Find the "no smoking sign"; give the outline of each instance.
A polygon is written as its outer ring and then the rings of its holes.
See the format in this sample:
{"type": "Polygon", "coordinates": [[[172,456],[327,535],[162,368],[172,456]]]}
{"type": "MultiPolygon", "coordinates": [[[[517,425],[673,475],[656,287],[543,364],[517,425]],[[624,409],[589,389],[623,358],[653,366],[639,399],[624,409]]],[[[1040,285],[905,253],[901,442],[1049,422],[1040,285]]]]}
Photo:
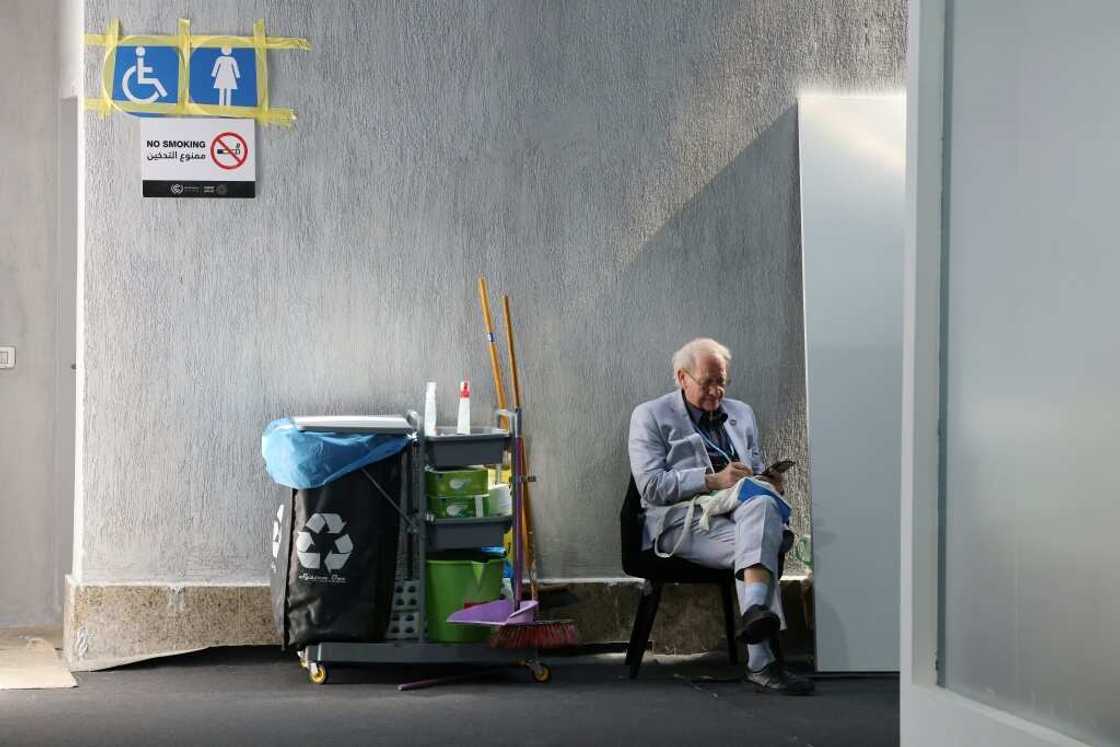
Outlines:
{"type": "Polygon", "coordinates": [[[244,139],[236,133],[227,131],[215,136],[210,145],[210,155],[215,164],[220,168],[226,170],[234,170],[243,166],[248,158],[249,150],[248,145],[244,139]]]}
{"type": "Polygon", "coordinates": [[[230,197],[251,198],[255,196],[255,124],[253,120],[242,119],[170,118],[146,118],[141,120],[143,193],[145,197],[230,197]]]}

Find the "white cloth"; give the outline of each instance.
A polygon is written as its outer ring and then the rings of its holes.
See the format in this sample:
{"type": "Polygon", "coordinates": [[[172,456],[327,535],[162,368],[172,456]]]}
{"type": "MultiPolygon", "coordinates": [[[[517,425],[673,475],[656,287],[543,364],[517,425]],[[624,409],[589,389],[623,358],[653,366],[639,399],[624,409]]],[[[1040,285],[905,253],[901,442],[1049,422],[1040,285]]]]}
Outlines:
{"type": "MultiPolygon", "coordinates": [[[[768,489],[773,489],[769,483],[758,478],[744,477],[731,487],[707,494],[697,495],[691,499],[674,504],[674,508],[687,506],[684,526],[692,528],[692,517],[697,507],[702,511],[694,529],[705,532],[710,531],[712,517],[731,513],[740,503],[739,494],[744,482],[749,480],[768,489]]],[[[655,539],[653,549],[659,557],[668,558],[674,555],[687,533],[682,531],[672,550],[666,552],[660,549],[655,539]]],[[[783,500],[779,496],[776,500],[783,500]]]]}
{"type": "MultiPolygon", "coordinates": [[[[718,491],[706,496],[698,496],[697,501],[703,511],[698,524],[699,528],[704,531],[709,531],[710,527],[711,517],[728,513],[734,510],[741,501],[740,492],[744,482],[750,481],[768,490],[776,491],[769,482],[760,478],[743,477],[733,487],[718,491]]],[[[777,500],[782,500],[780,496],[776,496],[777,500]]]]}

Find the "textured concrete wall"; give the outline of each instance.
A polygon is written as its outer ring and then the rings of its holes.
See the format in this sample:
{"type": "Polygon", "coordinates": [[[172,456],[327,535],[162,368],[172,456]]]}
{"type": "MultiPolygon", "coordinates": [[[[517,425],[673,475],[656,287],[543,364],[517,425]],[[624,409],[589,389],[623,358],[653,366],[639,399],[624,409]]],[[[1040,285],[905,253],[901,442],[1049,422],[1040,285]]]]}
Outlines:
{"type": "MultiPolygon", "coordinates": [[[[550,577],[618,576],[617,513],[627,478],[625,436],[631,407],[670,388],[669,354],[687,338],[714,335],[735,350],[732,393],[756,406],[769,455],[805,459],[804,372],[794,99],[799,89],[878,90],[902,86],[905,14],[903,0],[836,0],[718,3],[518,3],[166,2],[87,0],[87,31],[120,16],[127,33],[169,33],[180,15],[189,16],[196,32],[246,32],[259,16],[275,34],[308,36],[315,51],[270,54],[271,99],[301,115],[294,129],[259,129],[259,195],[254,201],[145,200],[140,197],[139,122],[124,115],[87,123],[82,580],[258,581],[267,571],[270,508],[280,489],[268,482],[259,457],[259,431],[274,416],[303,413],[394,412],[422,406],[424,380],[440,382],[442,413],[452,413],[454,383],[465,374],[475,380],[475,413],[494,403],[474,283],[480,271],[513,300],[537,487],[535,511],[543,572],[550,577]]],[[[101,55],[87,53],[86,91],[94,91],[101,55]]]]}
{"type": "Polygon", "coordinates": [[[53,2],[35,3],[0,1],[0,183],[0,344],[17,347],[17,368],[0,371],[0,478],[2,482],[4,539],[0,544],[0,626],[58,624],[61,619],[63,575],[69,566],[72,488],[55,479],[55,439],[73,439],[72,431],[55,433],[54,408],[59,386],[74,386],[69,362],[56,360],[56,226],[58,82],[57,7],[53,2]]]}

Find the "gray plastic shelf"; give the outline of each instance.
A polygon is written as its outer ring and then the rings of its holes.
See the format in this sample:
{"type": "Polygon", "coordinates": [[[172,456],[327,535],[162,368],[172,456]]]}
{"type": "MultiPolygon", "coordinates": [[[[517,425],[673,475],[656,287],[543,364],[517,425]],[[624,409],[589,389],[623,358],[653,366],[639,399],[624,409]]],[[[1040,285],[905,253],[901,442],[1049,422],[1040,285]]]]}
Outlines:
{"type": "Polygon", "coordinates": [[[437,551],[459,549],[469,549],[502,545],[504,535],[511,525],[513,516],[498,516],[492,517],[457,519],[435,519],[427,522],[428,539],[427,546],[428,551],[437,551]]]}
{"type": "Polygon", "coordinates": [[[424,441],[426,464],[436,468],[442,468],[459,466],[497,464],[501,463],[509,440],[510,435],[507,431],[492,427],[473,426],[471,434],[457,434],[451,427],[438,427],[436,435],[426,437],[424,441]]]}

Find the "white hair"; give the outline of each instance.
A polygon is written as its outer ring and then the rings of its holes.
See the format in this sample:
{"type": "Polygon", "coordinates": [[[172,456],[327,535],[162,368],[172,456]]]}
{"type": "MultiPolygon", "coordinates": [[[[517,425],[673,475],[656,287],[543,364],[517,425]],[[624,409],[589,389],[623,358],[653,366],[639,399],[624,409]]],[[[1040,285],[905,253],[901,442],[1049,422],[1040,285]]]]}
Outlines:
{"type": "Polygon", "coordinates": [[[680,348],[672,357],[673,376],[674,384],[677,384],[677,373],[681,369],[693,374],[699,357],[705,354],[715,355],[722,358],[725,364],[729,365],[732,357],[729,349],[714,339],[708,338],[697,338],[690,341],[680,348]]]}

